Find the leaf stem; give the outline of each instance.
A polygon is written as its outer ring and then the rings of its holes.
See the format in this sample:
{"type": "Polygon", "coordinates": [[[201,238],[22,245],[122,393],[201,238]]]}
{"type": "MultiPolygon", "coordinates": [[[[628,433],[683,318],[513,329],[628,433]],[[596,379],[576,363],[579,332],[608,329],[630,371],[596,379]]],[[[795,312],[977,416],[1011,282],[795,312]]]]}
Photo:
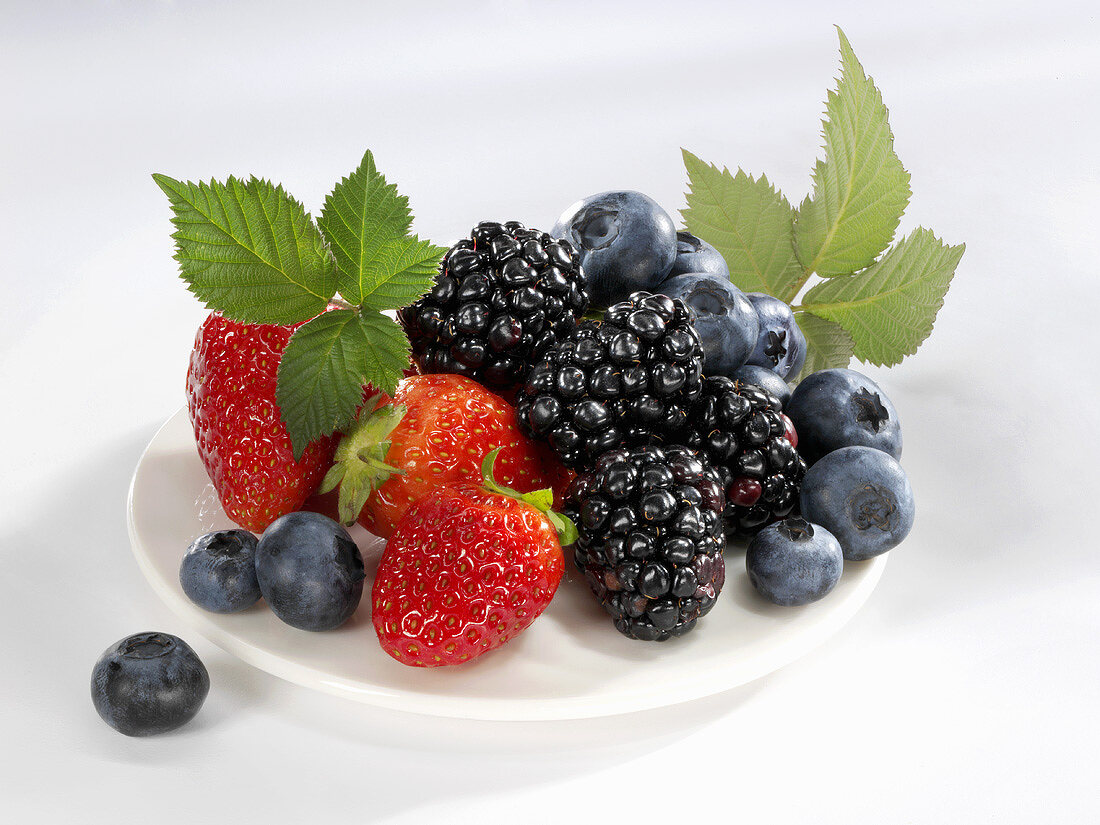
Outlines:
{"type": "Polygon", "coordinates": [[[337,295],[330,298],[330,303],[340,308],[354,310],[360,308],[345,300],[341,297],[337,295]]]}

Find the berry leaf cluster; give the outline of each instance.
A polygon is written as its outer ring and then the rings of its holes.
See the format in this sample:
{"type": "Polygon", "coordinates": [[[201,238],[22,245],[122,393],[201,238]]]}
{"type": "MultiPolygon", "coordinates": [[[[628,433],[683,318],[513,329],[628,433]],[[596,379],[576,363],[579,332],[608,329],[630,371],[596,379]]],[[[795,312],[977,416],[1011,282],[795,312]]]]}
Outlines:
{"type": "Polygon", "coordinates": [[[226,182],[181,182],[157,173],[152,177],[169,198],[174,215],[176,254],[182,276],[191,291],[210,308],[221,310],[228,318],[249,323],[292,324],[312,317],[323,311],[336,290],[336,264],[305,208],[281,187],[253,177],[245,181],[230,176],[226,182]]]}
{"type": "Polygon", "coordinates": [[[755,179],[739,169],[735,175],[683,151],[689,184],[683,217],[687,230],[715,246],[729,265],[731,280],[744,291],[764,292],[794,305],[798,322],[808,341],[808,356],[802,375],[825,368],[846,366],[853,356],[871,364],[891,366],[914,353],[929,334],[966,246],[948,246],[924,228],[891,246],[910,197],[910,177],[898,158],[881,93],[862,68],[843,32],[838,29],[842,71],[835,90],[829,91],[823,123],[824,156],[812,169],[813,190],[796,210],[763,176],[755,179]]]}
{"type": "Polygon", "coordinates": [[[812,316],[832,321],[849,331],[854,344],[854,355],[861,360],[881,365],[893,366],[915,351],[931,332],[934,319],[942,305],[953,274],[963,254],[964,246],[946,246],[927,229],[919,228],[890,249],[883,257],[855,275],[839,276],[820,282],[807,292],[803,304],[812,308],[812,316]]]}
{"type": "Polygon", "coordinates": [[[399,324],[383,313],[408,304],[430,289],[444,249],[409,234],[412,218],[407,199],[379,173],[369,150],[355,172],[340,181],[326,199],[317,223],[282,187],[257,178],[190,183],[156,173],[154,180],[170,199],[179,272],[191,291],[211,309],[240,322],[299,326],[280,360],[276,398],[297,458],[312,440],[346,428],[354,419],[368,387],[391,394],[409,363],[409,343],[399,324]]]}
{"type": "Polygon", "coordinates": [[[765,176],[755,179],[739,169],[736,175],[703,161],[687,150],[682,150],[691,189],[687,197],[689,207],[681,212],[685,223],[693,234],[710,242],[724,257],[729,267],[731,279],[746,292],[760,292],[779,297],[800,277],[803,272],[795,253],[790,203],[770,183],[765,176]]]}

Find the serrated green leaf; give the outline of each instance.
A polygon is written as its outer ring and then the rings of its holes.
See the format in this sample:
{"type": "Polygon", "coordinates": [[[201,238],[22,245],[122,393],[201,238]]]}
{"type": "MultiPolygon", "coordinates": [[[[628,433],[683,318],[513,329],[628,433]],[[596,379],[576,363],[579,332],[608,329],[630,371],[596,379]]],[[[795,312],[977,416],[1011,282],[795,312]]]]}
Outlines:
{"type": "Polygon", "coordinates": [[[282,355],[277,378],[276,398],[297,458],[312,440],[350,426],[363,400],[364,385],[391,394],[408,364],[408,345],[403,330],[391,319],[376,313],[347,309],[339,309],[324,313],[296,330],[282,355]]]}
{"type": "Polygon", "coordinates": [[[253,177],[244,182],[231,176],[226,182],[195,183],[178,181],[157,173],[152,178],[170,199],[174,215],[176,250],[175,259],[179,262],[181,275],[192,292],[209,307],[241,322],[287,324],[305,321],[323,311],[336,290],[336,264],[322,236],[305,209],[281,187],[253,177]]]}
{"type": "Polygon", "coordinates": [[[783,195],[774,188],[764,175],[756,180],[739,169],[736,175],[703,161],[687,150],[682,150],[689,180],[688,207],[680,211],[687,231],[710,243],[723,255],[729,267],[731,281],[742,290],[792,298],[803,273],[795,254],[791,206],[783,195]]]}
{"type": "Polygon", "coordinates": [[[352,422],[362,401],[367,345],[358,322],[358,315],[354,310],[342,309],[323,313],[295,331],[281,357],[277,381],[276,398],[297,459],[312,440],[346,427],[352,422]]]}
{"type": "Polygon", "coordinates": [[[413,222],[407,197],[399,195],[395,185],[387,183],[385,177],[377,171],[373,155],[368,149],[357,169],[339,182],[326,199],[318,222],[332,248],[339,270],[338,287],[341,294],[351,303],[360,304],[373,281],[371,275],[378,252],[388,243],[404,238],[413,222]]]}
{"type": "Polygon", "coordinates": [[[359,328],[366,345],[366,355],[363,366],[364,383],[370,384],[373,388],[392,395],[410,362],[410,349],[407,337],[398,323],[389,317],[365,309],[359,316],[359,328]]]}
{"type": "Polygon", "coordinates": [[[853,273],[871,264],[892,240],[910,198],[910,178],[894,151],[894,143],[881,93],[864,72],[843,32],[839,30],[842,71],[836,91],[829,91],[823,130],[825,159],[816,163],[813,175],[813,194],[800,205],[795,222],[796,250],[805,270],[826,278],[853,273]]]}
{"type": "Polygon", "coordinates": [[[840,325],[805,311],[795,312],[795,319],[807,342],[807,357],[801,372],[793,381],[796,382],[817,371],[848,366],[853,355],[854,344],[850,335],[840,325]]]}
{"type": "Polygon", "coordinates": [[[360,303],[365,307],[377,310],[395,309],[409,305],[433,286],[440,261],[446,249],[421,240],[413,235],[388,242],[379,249],[368,273],[360,303]]]}
{"type": "Polygon", "coordinates": [[[880,260],[864,271],[850,276],[830,279],[815,286],[804,296],[803,307],[815,315],[838,323],[848,331],[853,339],[855,356],[864,361],[883,366],[893,366],[915,351],[930,333],[957,266],[965,250],[965,245],[947,246],[928,230],[920,228],[898,243],[880,260]]]}

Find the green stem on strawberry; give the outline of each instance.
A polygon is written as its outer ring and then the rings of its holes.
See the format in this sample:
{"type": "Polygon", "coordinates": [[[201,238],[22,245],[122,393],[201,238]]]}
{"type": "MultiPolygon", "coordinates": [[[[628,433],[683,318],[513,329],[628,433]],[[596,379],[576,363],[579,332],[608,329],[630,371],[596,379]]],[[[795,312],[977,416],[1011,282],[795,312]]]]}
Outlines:
{"type": "Polygon", "coordinates": [[[545,515],[557,531],[559,543],[563,548],[571,544],[578,538],[578,531],[570,518],[552,509],[554,496],[552,489],[547,488],[526,493],[521,493],[496,482],[494,470],[497,459],[503,447],[498,447],[485,455],[482,464],[483,487],[490,492],[509,497],[526,503],[545,515]]]}
{"type": "Polygon", "coordinates": [[[602,321],[607,308],[590,307],[583,317],[583,320],[602,321]]]}
{"type": "Polygon", "coordinates": [[[338,517],[343,524],[350,525],[355,522],[371,493],[384,483],[393,475],[404,475],[406,471],[385,463],[390,444],[389,437],[407,412],[405,406],[388,404],[368,413],[378,395],[367,401],[360,416],[343,436],[334,454],[334,462],[317,491],[325,494],[339,486],[338,517]]]}

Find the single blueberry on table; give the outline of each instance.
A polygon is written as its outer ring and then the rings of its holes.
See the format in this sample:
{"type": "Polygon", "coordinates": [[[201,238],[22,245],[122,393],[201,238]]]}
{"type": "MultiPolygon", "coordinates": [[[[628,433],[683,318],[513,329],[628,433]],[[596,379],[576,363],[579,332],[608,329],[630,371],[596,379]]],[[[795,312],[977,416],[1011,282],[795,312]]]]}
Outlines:
{"type": "Polygon", "coordinates": [[[729,280],[729,269],[724,257],[712,245],[685,231],[676,233],[677,243],[677,253],[669,277],[690,273],[709,274],[729,280]]]}
{"type": "Polygon", "coordinates": [[[901,543],[911,530],[915,517],[915,504],[912,489],[906,474],[896,460],[886,453],[870,447],[850,446],[828,453],[808,470],[803,480],[800,497],[802,516],[814,524],[820,524],[835,536],[840,543],[845,560],[865,560],[886,552],[901,543]]]}
{"type": "Polygon", "coordinates": [[[841,545],[829,531],[800,517],[792,517],[765,528],[750,541],[746,554],[746,567],[752,584],[761,595],[776,604],[786,606],[804,605],[821,599],[835,587],[843,570],[843,557],[841,545]]]}
{"type": "Polygon", "coordinates": [[[292,512],[277,519],[262,534],[256,550],[256,572],[262,595],[276,616],[291,626],[308,631],[323,631],[339,627],[353,614],[361,599],[365,575],[361,554],[348,533],[340,524],[321,514],[309,512],[292,512]]]}
{"type": "Polygon", "coordinates": [[[551,233],[553,237],[568,240],[581,255],[581,264],[588,283],[587,290],[593,307],[606,307],[640,290],[654,290],[668,276],[677,254],[676,235],[673,220],[658,204],[646,195],[632,191],[610,191],[593,195],[570,206],[559,218],[551,233]]]}
{"type": "Polygon", "coordinates": [[[181,563],[180,582],[185,594],[197,605],[209,611],[222,614],[242,611],[262,598],[256,574],[255,557],[257,538],[248,531],[235,529],[209,533],[199,537],[189,547],[181,563]]]}
{"type": "Polygon", "coordinates": [[[807,342],[796,321],[789,305],[778,299],[763,293],[748,293],[747,297],[756,310],[759,321],[759,335],[753,351],[746,363],[771,369],[783,378],[796,377],[804,365],[807,352],[807,342]]]}
{"type": "Polygon", "coordinates": [[[866,446],[880,450],[899,460],[902,452],[902,435],[897,412],[890,400],[876,383],[862,374],[850,369],[831,369],[817,372],[806,377],[794,390],[785,410],[794,423],[800,438],[799,450],[808,462],[812,463],[833,450],[849,446],[866,446]]]}
{"type": "Polygon", "coordinates": [[[695,326],[702,344],[704,356],[704,374],[708,376],[730,376],[746,362],[758,337],[758,316],[744,293],[723,277],[696,273],[689,273],[671,278],[660,285],[659,292],[674,298],[680,298],[692,312],[695,326]]]}
{"type": "Polygon", "coordinates": [[[91,694],[94,705],[101,718],[114,729],[128,736],[146,736],[168,732],[190,721],[200,709],[209,691],[210,683],[207,670],[192,649],[178,637],[166,633],[146,632],[130,636],[109,647],[95,664],[91,680],[91,694]]]}
{"type": "Polygon", "coordinates": [[[746,364],[734,371],[731,377],[736,380],[762,387],[778,399],[782,408],[786,406],[791,396],[791,388],[784,379],[770,369],[754,365],[746,364]]]}

